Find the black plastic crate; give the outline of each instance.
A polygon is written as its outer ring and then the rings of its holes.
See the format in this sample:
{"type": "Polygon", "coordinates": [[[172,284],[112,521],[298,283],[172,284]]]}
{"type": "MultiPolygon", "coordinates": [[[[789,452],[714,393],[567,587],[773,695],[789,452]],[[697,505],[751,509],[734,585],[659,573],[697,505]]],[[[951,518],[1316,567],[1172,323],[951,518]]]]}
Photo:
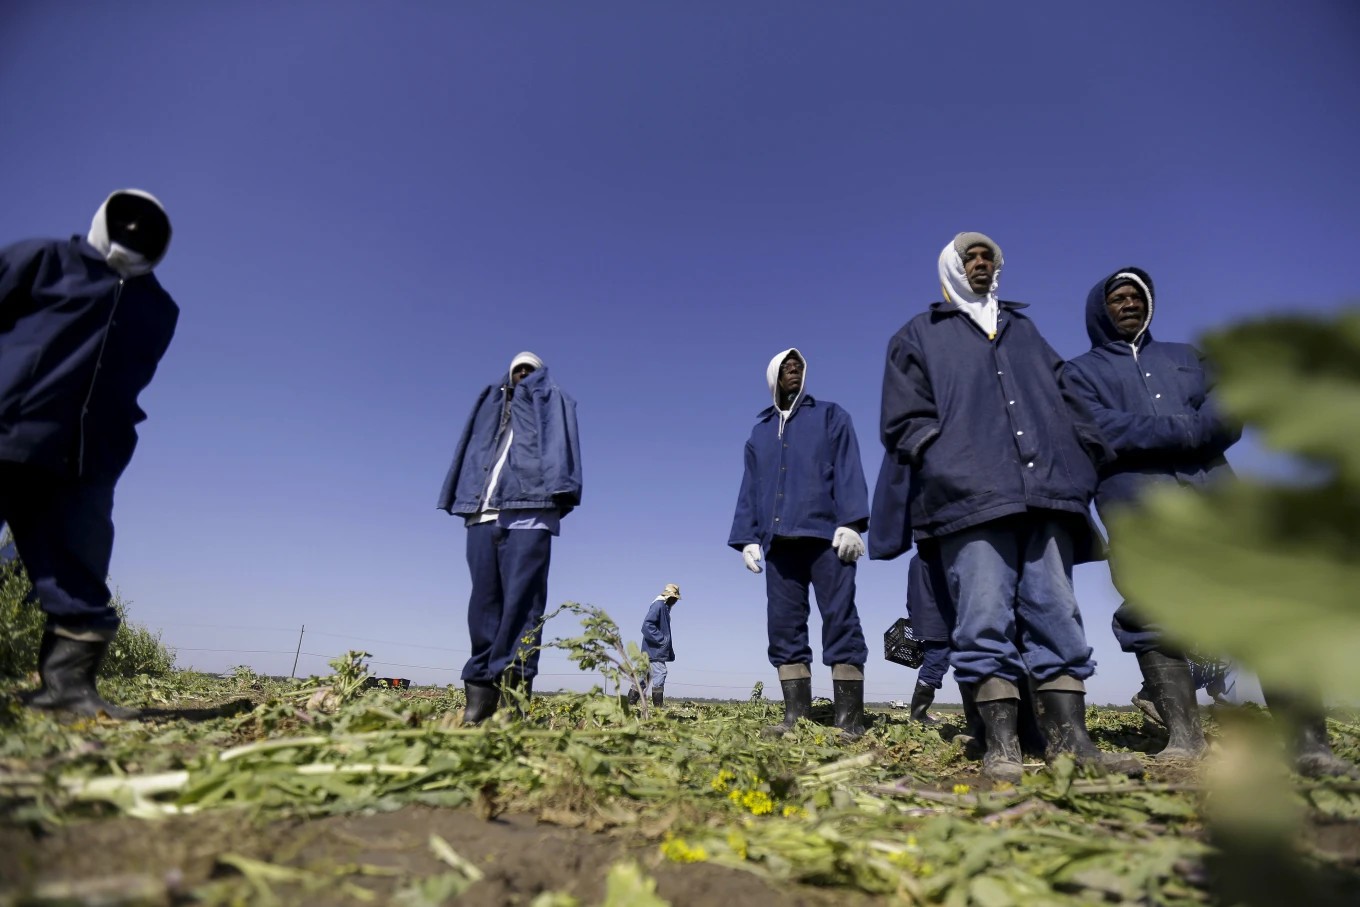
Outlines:
{"type": "Polygon", "coordinates": [[[884,634],[884,656],[886,660],[913,669],[920,668],[924,660],[924,651],[920,642],[914,637],[908,618],[898,618],[884,634]]]}

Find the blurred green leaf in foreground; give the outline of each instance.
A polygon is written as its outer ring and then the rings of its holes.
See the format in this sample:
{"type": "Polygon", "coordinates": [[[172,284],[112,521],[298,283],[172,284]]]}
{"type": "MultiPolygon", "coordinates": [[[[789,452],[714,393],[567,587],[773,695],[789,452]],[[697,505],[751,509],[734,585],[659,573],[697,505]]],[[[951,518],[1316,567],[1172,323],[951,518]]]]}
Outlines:
{"type": "Polygon", "coordinates": [[[1266,445],[1296,455],[1306,477],[1294,483],[1239,479],[1199,493],[1178,489],[1160,490],[1114,520],[1122,580],[1145,611],[1179,641],[1229,656],[1255,671],[1265,686],[1292,688],[1351,700],[1360,692],[1360,517],[1360,311],[1353,309],[1333,318],[1279,317],[1242,324],[1207,337],[1204,347],[1219,372],[1218,401],[1227,413],[1259,431],[1266,445]]]}

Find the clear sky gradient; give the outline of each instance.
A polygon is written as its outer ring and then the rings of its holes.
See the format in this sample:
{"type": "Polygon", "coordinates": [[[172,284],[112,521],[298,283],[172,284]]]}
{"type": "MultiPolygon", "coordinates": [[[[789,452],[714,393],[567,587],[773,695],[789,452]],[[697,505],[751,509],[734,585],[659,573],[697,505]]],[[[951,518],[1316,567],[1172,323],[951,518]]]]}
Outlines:
{"type": "MultiPolygon", "coordinates": [[[[353,646],[373,652],[376,670],[428,683],[455,682],[467,649],[464,529],[433,503],[473,396],[525,348],[537,352],[579,404],[586,492],[554,548],[549,598],[604,606],[634,639],[647,605],[666,582],[678,582],[672,695],[746,696],[755,680],[779,689],[765,656],[764,585],[725,544],[752,417],[769,402],[763,370],[773,352],[797,345],[809,358],[808,389],[853,414],[871,486],[877,469],[879,381],[887,338],[937,296],[936,256],[958,230],[987,231],[1005,250],[1001,296],[1031,303],[1030,315],[1064,356],[1087,350],[1082,301],[1096,279],[1123,264],[1147,267],[1159,286],[1155,334],[1182,341],[1234,319],[1287,308],[1331,309],[1357,296],[1360,5],[1349,2],[815,2],[93,3],[0,3],[1,242],[82,232],[110,189],[144,187],[165,201],[176,233],[160,278],[183,308],[178,335],[142,405],[150,414],[137,456],[119,488],[113,577],[139,621],[162,631],[187,666],[289,672],[300,625],[307,625],[300,674],[325,673],[325,658],[353,646]]],[[[868,698],[909,697],[915,673],[881,661],[881,633],[903,610],[906,560],[862,563],[858,602],[871,645],[868,698]]],[[[1126,702],[1139,681],[1108,630],[1116,598],[1102,565],[1078,570],[1078,590],[1099,664],[1091,700],[1126,702]]],[[[547,656],[540,688],[589,686],[560,654],[547,656]]],[[[1239,469],[1267,469],[1270,460],[1247,442],[1232,454],[1239,469]]],[[[829,669],[816,668],[815,690],[829,692],[829,669]]]]}

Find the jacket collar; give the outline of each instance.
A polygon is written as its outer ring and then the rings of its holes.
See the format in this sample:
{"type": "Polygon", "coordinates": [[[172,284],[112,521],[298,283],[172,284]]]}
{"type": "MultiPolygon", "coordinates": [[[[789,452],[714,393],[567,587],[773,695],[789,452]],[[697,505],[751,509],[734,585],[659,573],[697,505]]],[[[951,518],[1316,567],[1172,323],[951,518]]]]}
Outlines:
{"type": "MultiPolygon", "coordinates": [[[[780,411],[773,405],[767,407],[758,414],[757,420],[758,422],[767,420],[778,413],[780,411]]],[[[798,403],[796,409],[805,406],[816,406],[816,399],[810,394],[804,393],[798,403]]]]}
{"type": "MultiPolygon", "coordinates": [[[[932,303],[929,308],[932,312],[940,315],[957,314],[963,314],[962,310],[953,303],[939,301],[932,303]]],[[[1002,300],[998,300],[998,309],[1009,311],[1016,311],[1030,306],[1026,303],[1002,300]]]]}
{"type": "MultiPolygon", "coordinates": [[[[950,316],[961,316],[976,331],[981,338],[987,339],[983,332],[961,308],[952,303],[938,301],[931,304],[929,308],[935,320],[950,316]]],[[[1030,306],[1026,303],[1002,300],[998,300],[998,308],[1000,312],[1015,312],[1030,306]]],[[[1006,330],[1012,318],[998,318],[996,339],[987,340],[990,344],[997,341],[1006,330]]]]}

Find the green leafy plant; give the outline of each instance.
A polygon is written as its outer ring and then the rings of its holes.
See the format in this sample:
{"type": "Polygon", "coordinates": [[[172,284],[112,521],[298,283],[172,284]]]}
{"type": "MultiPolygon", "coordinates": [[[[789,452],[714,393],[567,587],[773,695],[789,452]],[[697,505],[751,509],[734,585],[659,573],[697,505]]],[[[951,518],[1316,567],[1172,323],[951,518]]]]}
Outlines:
{"type": "MultiPolygon", "coordinates": [[[[619,691],[628,688],[642,690],[650,670],[650,660],[632,640],[625,642],[617,625],[607,613],[598,607],[568,601],[544,618],[544,623],[563,612],[579,616],[583,631],[581,635],[553,640],[548,646],[561,649],[584,671],[598,671],[619,691]]],[[[648,699],[644,696],[639,703],[641,714],[647,718],[651,712],[648,699]]]]}

